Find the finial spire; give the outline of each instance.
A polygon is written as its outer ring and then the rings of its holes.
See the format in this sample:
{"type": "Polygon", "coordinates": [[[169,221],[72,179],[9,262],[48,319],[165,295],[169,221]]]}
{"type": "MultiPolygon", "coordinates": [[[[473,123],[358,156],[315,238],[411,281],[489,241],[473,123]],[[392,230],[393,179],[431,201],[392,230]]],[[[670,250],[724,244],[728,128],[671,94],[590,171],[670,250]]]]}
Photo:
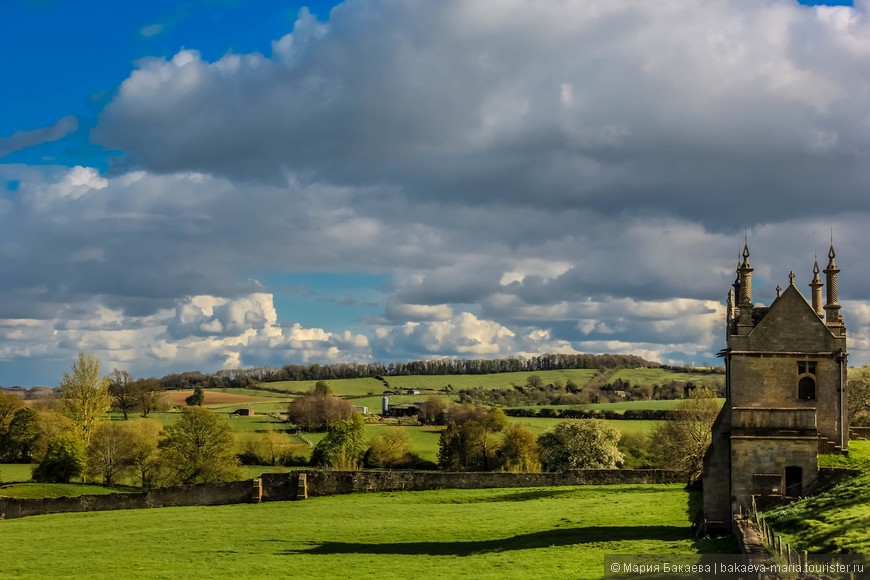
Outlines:
{"type": "Polygon", "coordinates": [[[776,292],[777,298],[781,297],[782,291],[781,285],[777,285],[776,290],[776,292]]]}
{"type": "Polygon", "coordinates": [[[790,285],[791,286],[795,285],[794,284],[795,275],[793,271],[790,271],[789,275],[790,285]]]}
{"type": "Polygon", "coordinates": [[[810,284],[811,290],[812,308],[820,318],[824,317],[822,306],[822,287],[823,285],[819,278],[819,268],[817,260],[815,260],[813,268],[813,278],[810,284]]]}
{"type": "Polygon", "coordinates": [[[829,262],[824,272],[826,276],[826,287],[827,299],[824,308],[826,315],[826,325],[842,325],[842,318],[839,312],[840,306],[838,303],[838,283],[837,276],[840,271],[835,264],[835,252],[832,241],[828,254],[829,262]]]}

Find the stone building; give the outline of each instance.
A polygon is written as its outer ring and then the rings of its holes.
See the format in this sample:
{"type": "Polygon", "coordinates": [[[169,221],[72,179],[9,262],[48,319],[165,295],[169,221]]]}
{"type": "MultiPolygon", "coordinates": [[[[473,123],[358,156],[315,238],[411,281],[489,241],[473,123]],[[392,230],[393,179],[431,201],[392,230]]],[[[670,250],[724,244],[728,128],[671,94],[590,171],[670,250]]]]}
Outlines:
{"type": "Polygon", "coordinates": [[[704,459],[704,510],[706,520],[728,526],[733,514],[747,510],[753,496],[801,496],[812,492],[818,477],[818,453],[844,452],[848,444],[848,428],[846,414],[846,333],[837,298],[837,270],[834,248],[830,247],[828,264],[825,270],[826,302],[822,304],[822,285],[818,264],[814,264],[809,303],[794,284],[794,272],[790,273],[788,287],[783,291],[778,286],[776,299],[767,307],[752,302],[752,268],[749,262],[749,249],[745,246],[734,284],[727,301],[726,348],[722,352],[726,369],[726,401],[714,424],[711,445],[704,459]]]}

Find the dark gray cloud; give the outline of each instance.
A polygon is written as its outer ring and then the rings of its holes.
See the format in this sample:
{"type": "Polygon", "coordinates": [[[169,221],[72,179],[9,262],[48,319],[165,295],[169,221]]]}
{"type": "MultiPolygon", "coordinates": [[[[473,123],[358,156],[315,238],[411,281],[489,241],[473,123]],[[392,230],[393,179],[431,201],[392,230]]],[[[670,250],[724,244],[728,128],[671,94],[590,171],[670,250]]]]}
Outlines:
{"type": "Polygon", "coordinates": [[[102,114],[94,135],[104,144],[122,149],[150,170],[164,172],[191,170],[261,179],[279,179],[283,171],[348,185],[391,184],[413,199],[477,205],[497,203],[554,208],[586,208],[599,213],[678,215],[724,230],[805,215],[808,205],[829,216],[856,206],[867,209],[863,188],[869,177],[870,134],[862,120],[869,116],[866,75],[854,74],[870,65],[870,56],[860,48],[870,25],[854,12],[814,9],[782,1],[736,4],[728,2],[685,2],[678,12],[645,2],[541,3],[531,11],[523,2],[493,11],[486,3],[461,0],[435,3],[379,2],[340,5],[325,24],[303,14],[291,34],[274,43],[272,55],[229,55],[214,63],[203,62],[195,51],[181,52],[170,61],[144,60],[102,114]]]}

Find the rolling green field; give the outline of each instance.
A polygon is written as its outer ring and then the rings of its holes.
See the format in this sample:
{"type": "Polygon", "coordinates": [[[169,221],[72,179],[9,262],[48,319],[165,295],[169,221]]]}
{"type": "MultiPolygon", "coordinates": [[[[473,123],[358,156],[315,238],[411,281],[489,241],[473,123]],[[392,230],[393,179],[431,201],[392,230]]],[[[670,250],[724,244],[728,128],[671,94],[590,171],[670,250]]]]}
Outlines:
{"type": "Polygon", "coordinates": [[[270,577],[325,578],[371,577],[376,578],[602,578],[604,554],[732,552],[736,547],[732,538],[691,540],[688,515],[698,502],[678,485],[639,485],[380,493],[344,495],[290,502],[49,515],[0,522],[0,545],[16,547],[3,553],[3,575],[19,578],[159,578],[270,577]]]}
{"type": "Polygon", "coordinates": [[[691,382],[697,385],[703,385],[707,386],[716,383],[724,384],[725,378],[724,374],[713,373],[709,374],[703,373],[687,373],[659,368],[639,368],[637,369],[620,369],[609,378],[610,382],[620,379],[624,381],[628,381],[633,385],[662,385],[672,381],[691,382]]]}

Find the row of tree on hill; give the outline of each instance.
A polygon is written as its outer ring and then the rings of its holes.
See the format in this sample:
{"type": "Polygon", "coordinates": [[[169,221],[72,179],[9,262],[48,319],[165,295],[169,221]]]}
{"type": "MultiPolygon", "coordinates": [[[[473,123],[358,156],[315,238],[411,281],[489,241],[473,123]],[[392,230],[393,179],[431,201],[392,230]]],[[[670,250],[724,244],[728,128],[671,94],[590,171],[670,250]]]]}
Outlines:
{"type": "Polygon", "coordinates": [[[196,371],[169,374],[157,380],[164,389],[221,388],[246,388],[262,383],[285,381],[327,380],[418,375],[471,375],[513,372],[530,372],[565,369],[597,369],[602,371],[626,368],[656,368],[662,365],[634,355],[594,354],[545,354],[531,357],[512,357],[501,359],[438,359],[418,361],[386,363],[382,362],[291,365],[280,367],[263,366],[244,369],[228,369],[209,374],[196,371]]]}

